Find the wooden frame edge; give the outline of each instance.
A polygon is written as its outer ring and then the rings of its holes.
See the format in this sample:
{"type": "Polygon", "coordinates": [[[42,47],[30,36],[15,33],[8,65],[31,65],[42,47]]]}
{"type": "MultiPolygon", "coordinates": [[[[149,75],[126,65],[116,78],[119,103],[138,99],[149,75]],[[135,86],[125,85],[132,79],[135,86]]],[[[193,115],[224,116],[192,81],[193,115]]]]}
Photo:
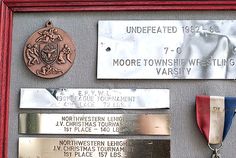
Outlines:
{"type": "Polygon", "coordinates": [[[117,0],[3,0],[6,4],[8,6],[15,12],[41,12],[45,11],[50,12],[56,11],[60,12],[61,11],[65,12],[82,11],[144,11],[167,10],[236,10],[236,1],[230,0],[172,0],[117,0]]]}
{"type": "Polygon", "coordinates": [[[1,7],[0,18],[0,153],[1,153],[0,157],[4,158],[7,157],[8,133],[8,110],[9,100],[10,80],[10,70],[11,50],[11,46],[12,38],[11,40],[12,34],[12,12],[9,8],[4,2],[0,2],[1,7]]]}
{"type": "Polygon", "coordinates": [[[56,11],[61,12],[86,11],[157,11],[164,10],[162,11],[183,10],[236,10],[236,1],[228,0],[204,0],[199,1],[195,0],[191,1],[183,0],[169,0],[165,1],[161,0],[0,0],[0,55],[0,158],[8,158],[8,115],[9,111],[10,77],[11,56],[12,42],[12,34],[13,12],[52,12],[56,11]]]}

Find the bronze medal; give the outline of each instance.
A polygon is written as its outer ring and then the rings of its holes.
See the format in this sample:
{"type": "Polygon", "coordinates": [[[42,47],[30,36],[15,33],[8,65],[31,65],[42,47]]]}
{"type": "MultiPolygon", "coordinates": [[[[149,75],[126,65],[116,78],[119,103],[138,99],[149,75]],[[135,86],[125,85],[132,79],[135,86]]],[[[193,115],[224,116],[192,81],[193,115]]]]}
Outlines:
{"type": "Polygon", "coordinates": [[[71,67],[74,61],[75,57],[75,47],[73,42],[66,32],[59,28],[54,27],[51,21],[48,21],[45,27],[38,30],[31,35],[27,41],[24,48],[24,60],[26,65],[29,69],[32,72],[36,75],[43,78],[55,78],[60,76],[66,73],[71,67]]]}

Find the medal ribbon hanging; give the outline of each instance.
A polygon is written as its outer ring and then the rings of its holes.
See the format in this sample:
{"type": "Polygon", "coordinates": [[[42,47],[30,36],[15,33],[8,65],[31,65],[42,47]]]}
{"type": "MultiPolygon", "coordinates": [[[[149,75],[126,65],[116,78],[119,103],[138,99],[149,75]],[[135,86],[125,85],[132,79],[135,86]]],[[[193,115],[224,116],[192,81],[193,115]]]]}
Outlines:
{"type": "Polygon", "coordinates": [[[214,151],[213,152],[212,158],[220,158],[219,150],[222,145],[222,143],[226,136],[229,130],[232,123],[233,118],[235,114],[236,106],[236,97],[232,97],[210,96],[197,96],[196,99],[196,117],[198,126],[201,132],[204,136],[208,142],[209,148],[214,151]],[[218,148],[213,148],[212,145],[220,145],[220,147],[218,148]]]}

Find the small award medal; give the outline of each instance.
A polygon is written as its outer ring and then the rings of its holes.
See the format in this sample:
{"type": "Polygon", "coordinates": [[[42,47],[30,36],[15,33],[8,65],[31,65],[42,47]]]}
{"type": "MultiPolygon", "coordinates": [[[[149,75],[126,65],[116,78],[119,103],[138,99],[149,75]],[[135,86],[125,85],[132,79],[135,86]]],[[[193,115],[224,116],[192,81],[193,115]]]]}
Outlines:
{"type": "Polygon", "coordinates": [[[75,57],[75,47],[73,42],[66,32],[59,28],[54,27],[51,21],[48,21],[45,27],[38,30],[30,36],[25,45],[24,50],[24,60],[26,65],[32,73],[40,77],[45,78],[55,78],[60,76],[66,73],[71,67],[74,61],[75,57]]]}
{"type": "Polygon", "coordinates": [[[232,123],[233,118],[235,114],[236,104],[236,97],[232,97],[210,96],[197,96],[196,99],[196,117],[198,126],[201,132],[204,136],[208,143],[209,148],[213,151],[212,157],[210,158],[221,158],[219,151],[222,146],[222,143],[226,136],[229,130],[232,123]]]}

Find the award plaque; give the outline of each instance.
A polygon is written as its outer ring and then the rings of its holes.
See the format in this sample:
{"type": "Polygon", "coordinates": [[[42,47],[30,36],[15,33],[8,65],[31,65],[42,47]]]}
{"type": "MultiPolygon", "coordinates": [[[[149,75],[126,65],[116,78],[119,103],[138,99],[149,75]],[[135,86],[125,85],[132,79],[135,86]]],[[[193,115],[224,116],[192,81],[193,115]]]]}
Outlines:
{"type": "Polygon", "coordinates": [[[236,50],[234,29],[236,25],[236,20],[138,20],[136,21],[128,20],[126,21],[99,21],[98,38],[98,53],[97,76],[98,79],[236,79],[236,50]]]}
{"type": "Polygon", "coordinates": [[[169,89],[84,89],[69,89],[65,88],[51,89],[41,89],[25,88],[21,88],[20,104],[20,108],[29,109],[155,109],[168,108],[170,107],[169,102],[169,89]]]}
{"type": "Polygon", "coordinates": [[[25,113],[21,113],[19,117],[19,133],[22,134],[79,134],[108,135],[170,135],[170,114],[53,114],[25,113]]]}
{"type": "Polygon", "coordinates": [[[88,139],[70,138],[44,138],[20,137],[19,140],[19,158],[27,158],[31,157],[50,158],[54,157],[61,158],[69,157],[72,158],[90,158],[88,157],[97,158],[104,158],[102,157],[111,158],[170,158],[170,140],[152,140],[130,139],[104,139],[92,138],[88,139]]]}
{"type": "MultiPolygon", "coordinates": [[[[201,110],[196,111],[194,101],[195,96],[235,96],[236,58],[236,19],[236,1],[230,0],[125,0],[114,0],[0,0],[0,118],[0,158],[130,158],[204,158],[212,154],[212,158],[232,158],[236,153],[235,121],[232,121],[231,129],[225,138],[223,146],[209,146],[211,150],[206,149],[208,143],[197,129],[195,114],[205,117],[205,112],[201,110]],[[54,40],[55,35],[63,35],[61,30],[66,31],[76,48],[76,54],[72,55],[69,50],[75,50],[73,46],[65,41],[47,42],[48,37],[54,40]],[[49,43],[53,48],[46,51],[47,59],[53,59],[56,65],[52,63],[29,58],[38,53],[35,49],[44,50],[49,43]],[[43,34],[40,30],[47,21],[51,21],[56,30],[49,29],[43,34]],[[26,41],[37,30],[38,36],[33,39],[41,42],[26,41]],[[34,75],[27,69],[26,64],[32,68],[36,66],[34,75]],[[70,65],[61,72],[63,65],[74,63],[69,71],[70,65]],[[58,76],[47,76],[53,71],[58,72],[58,76]],[[57,57],[51,54],[57,46],[57,57]],[[101,117],[104,121],[88,120],[101,117]],[[89,93],[81,97],[78,91],[89,93]],[[62,117],[75,119],[61,121],[62,117]],[[99,123],[105,125],[101,130],[99,123]],[[70,72],[60,77],[65,71],[70,72]],[[103,93],[99,98],[98,91],[103,93]],[[44,76],[37,77],[37,73],[44,76]],[[25,95],[20,95],[23,90],[25,95]],[[95,123],[94,127],[88,126],[95,123]]],[[[217,117],[217,108],[212,114],[207,121],[217,117]]],[[[206,126],[202,125],[200,129],[203,133],[206,126]]],[[[213,125],[217,124],[213,119],[213,125]]],[[[235,114],[230,110],[231,115],[235,114]]]]}

